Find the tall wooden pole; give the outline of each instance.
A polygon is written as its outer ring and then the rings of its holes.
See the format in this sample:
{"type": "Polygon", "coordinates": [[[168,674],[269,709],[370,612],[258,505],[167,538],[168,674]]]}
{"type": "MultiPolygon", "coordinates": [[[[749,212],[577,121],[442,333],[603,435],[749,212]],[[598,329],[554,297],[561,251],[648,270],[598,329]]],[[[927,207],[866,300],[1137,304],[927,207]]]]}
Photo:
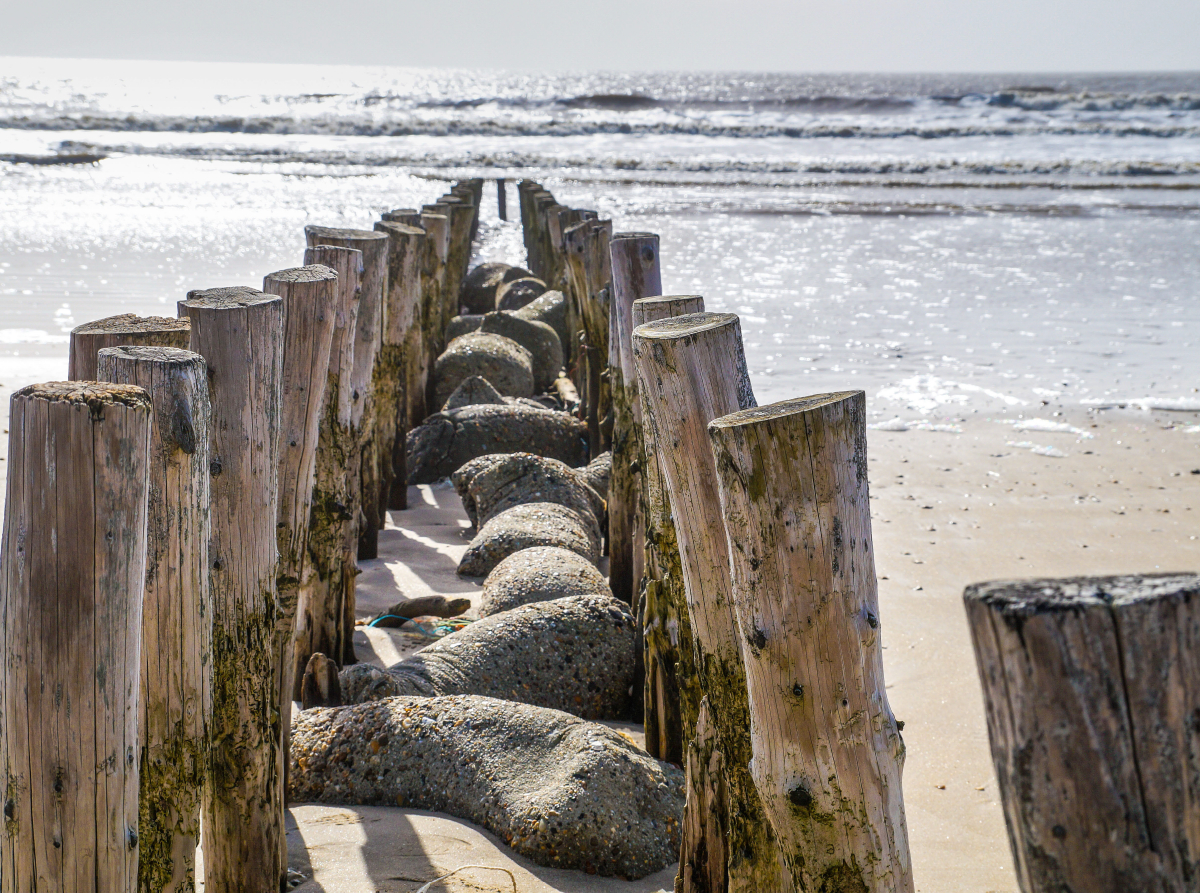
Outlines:
{"type": "Polygon", "coordinates": [[[608,319],[608,372],[614,419],[612,450],[612,477],[608,499],[610,584],[615,597],[632,604],[642,576],[644,540],[641,511],[640,482],[637,459],[642,450],[639,435],[640,415],[631,341],[633,326],[633,304],[636,299],[662,294],[659,236],[648,233],[617,233],[610,242],[612,287],[608,319]]]}
{"type": "Polygon", "coordinates": [[[209,589],[210,433],[211,417],[205,361],[199,354],[169,347],[102,348],[98,359],[100,380],[143,387],[153,404],[147,537],[147,568],[142,619],[139,720],[140,749],[139,888],[146,893],[186,889],[194,883],[195,853],[200,837],[200,809],[206,766],[212,691],[211,658],[212,616],[209,589]]]}
{"type": "MultiPolygon", "coordinates": [[[[640,458],[645,524],[644,574],[636,613],[642,644],[644,686],[643,715],[647,751],[658,759],[682,765],[686,758],[686,744],[696,726],[702,694],[696,669],[691,626],[683,583],[680,554],[670,505],[666,495],[652,429],[646,423],[645,395],[639,391],[636,406],[638,413],[635,430],[642,434],[640,458]]],[[[705,311],[701,295],[648,297],[633,301],[632,317],[633,327],[663,319],[705,311]]]]}
{"type": "Polygon", "coordinates": [[[5,783],[0,841],[0,891],[81,891],[135,893],[138,868],[138,706],[142,603],[146,574],[146,533],[150,456],[151,403],[142,388],[92,382],[52,382],[19,389],[10,400],[7,494],[0,571],[0,763],[5,783]]]}
{"type": "Polygon", "coordinates": [[[422,212],[419,225],[426,231],[425,254],[422,264],[422,315],[426,329],[427,344],[426,377],[427,381],[434,362],[444,349],[446,326],[456,313],[457,295],[452,300],[445,287],[446,271],[450,234],[450,219],[445,215],[422,212]]]}
{"type": "Polygon", "coordinates": [[[382,334],[386,323],[384,307],[387,290],[387,265],[388,243],[386,234],[373,231],[309,226],[304,227],[308,248],[324,245],[362,250],[364,271],[362,278],[353,357],[351,423],[357,455],[347,457],[353,474],[352,484],[360,501],[358,558],[377,558],[379,530],[383,527],[386,495],[378,473],[381,466],[375,427],[376,402],[374,396],[377,361],[382,344],[382,334]]]}
{"type": "Polygon", "coordinates": [[[985,700],[988,732],[1021,893],[1110,890],[1182,893],[1196,890],[1200,877],[1200,712],[1200,577],[1191,574],[996,581],[969,586],[964,597],[985,700]]]}
{"type": "Polygon", "coordinates": [[[286,867],[282,862],[283,813],[282,762],[277,674],[277,632],[279,613],[276,587],[279,447],[283,324],[283,300],[250,288],[238,287],[189,292],[178,311],[191,320],[191,348],[207,361],[212,409],[210,582],[213,614],[213,704],[209,777],[204,796],[205,888],[215,892],[279,890],[286,867]]]}
{"type": "Polygon", "coordinates": [[[503,221],[507,221],[507,209],[506,184],[503,178],[496,179],[497,191],[497,202],[499,219],[503,221]]]}
{"type": "MultiPolygon", "coordinates": [[[[310,526],[316,459],[338,301],[336,270],[322,265],[310,265],[269,273],[264,279],[263,292],[280,296],[283,303],[283,352],[280,395],[281,426],[278,439],[277,526],[278,565],[276,570],[277,616],[275,646],[276,700],[280,718],[280,786],[286,799],[288,752],[290,735],[298,607],[310,526]]],[[[286,870],[286,838],[281,838],[281,857],[286,870]]]]}
{"type": "Polygon", "coordinates": [[[383,508],[407,509],[407,477],[405,447],[407,431],[425,418],[426,375],[428,369],[421,289],[421,271],[425,253],[426,234],[422,228],[384,221],[375,224],[376,230],[387,234],[389,241],[388,264],[388,285],[383,342],[377,365],[376,393],[378,402],[377,421],[377,438],[381,478],[387,498],[383,508]]]}
{"type": "Polygon", "coordinates": [[[184,319],[157,317],[143,317],[129,313],[81,324],[73,329],[70,335],[68,378],[75,381],[97,381],[97,353],[104,348],[122,346],[155,346],[187,349],[189,342],[188,321],[184,319]]]}
{"type": "Polygon", "coordinates": [[[320,418],[311,502],[311,518],[302,573],[295,636],[295,658],[292,668],[292,692],[299,692],[304,669],[312,652],[322,652],[340,665],[353,661],[352,635],[354,626],[358,504],[351,458],[357,455],[357,443],[352,426],[354,341],[363,270],[361,250],[322,245],[305,251],[306,264],[321,264],[337,272],[334,331],[325,383],[326,396],[320,418]]]}
{"type": "Polygon", "coordinates": [[[702,803],[690,798],[685,812],[680,870],[683,891],[703,890],[714,879],[724,877],[728,891],[782,890],[783,872],[780,855],[748,768],[752,756],[749,707],[737,625],[733,612],[728,553],[719,500],[716,469],[706,430],[710,420],[755,405],[746,368],[738,318],[731,314],[705,313],[666,319],[638,327],[633,334],[634,357],[664,481],[676,527],[701,689],[715,736],[690,743],[687,764],[689,790],[707,790],[719,795],[702,803]],[[725,865],[712,864],[717,854],[706,844],[712,839],[726,842],[725,865]],[[724,799],[724,809],[716,809],[712,799],[724,799]],[[720,777],[711,777],[722,766],[720,777]]]}
{"type": "Polygon", "coordinates": [[[796,889],[862,889],[884,893],[910,893],[914,890],[901,785],[904,748],[885,690],[867,475],[865,394],[859,391],[803,397],[714,419],[709,428],[719,480],[732,572],[732,591],[749,694],[753,756],[751,773],[796,889]]]}

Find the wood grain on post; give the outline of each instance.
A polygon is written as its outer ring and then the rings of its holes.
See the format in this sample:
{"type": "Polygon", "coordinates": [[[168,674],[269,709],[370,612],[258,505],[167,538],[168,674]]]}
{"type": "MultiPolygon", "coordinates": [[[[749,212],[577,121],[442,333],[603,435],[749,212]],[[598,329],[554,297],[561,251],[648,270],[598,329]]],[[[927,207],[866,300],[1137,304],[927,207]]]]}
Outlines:
{"type": "Polygon", "coordinates": [[[381,478],[387,498],[383,508],[407,509],[406,435],[409,430],[426,416],[426,388],[429,358],[426,354],[426,331],[421,290],[421,274],[426,245],[426,235],[423,229],[398,223],[380,222],[374,226],[389,237],[388,284],[383,342],[377,365],[375,391],[378,402],[377,419],[377,439],[381,478]]]}
{"type": "MultiPolygon", "coordinates": [[[[420,224],[426,233],[425,256],[422,262],[422,298],[423,318],[432,331],[432,337],[427,346],[426,379],[430,379],[429,371],[437,357],[444,350],[446,325],[457,313],[457,295],[451,296],[446,288],[446,268],[450,239],[450,219],[447,215],[422,211],[420,224]]],[[[430,402],[427,394],[426,405],[430,402]]]]}
{"type": "Polygon", "coordinates": [[[27,386],[14,393],[10,402],[7,498],[0,565],[0,768],[5,778],[3,831],[0,837],[0,889],[7,893],[34,891],[111,891],[135,893],[138,867],[138,705],[142,604],[146,573],[146,529],[152,403],[141,387],[93,382],[54,382],[27,386]]]}
{"type": "MultiPolygon", "coordinates": [[[[674,521],[665,491],[652,429],[646,423],[645,395],[638,390],[638,429],[642,435],[640,463],[645,524],[644,575],[638,602],[638,629],[643,636],[642,647],[644,675],[644,726],[647,752],[661,760],[683,765],[688,753],[687,740],[696,726],[702,695],[695,666],[692,631],[683,582],[680,556],[674,521]]],[[[704,311],[704,299],[699,295],[649,297],[633,301],[632,322],[634,327],[655,321],[704,311]]]]}
{"type": "Polygon", "coordinates": [[[644,564],[644,533],[640,491],[641,417],[632,352],[633,304],[636,299],[662,294],[659,236],[649,233],[617,233],[610,242],[612,285],[609,313],[608,370],[614,420],[612,451],[612,475],[608,499],[610,576],[610,585],[616,597],[631,604],[640,586],[644,564]]]}
{"type": "Polygon", "coordinates": [[[209,589],[210,436],[211,414],[205,361],[199,354],[169,347],[102,348],[98,359],[100,380],[143,387],[153,406],[150,447],[147,555],[140,669],[139,732],[140,744],[139,889],[148,893],[186,889],[194,880],[196,848],[199,844],[201,799],[205,777],[212,692],[211,656],[212,616],[209,589]]]}
{"type": "MultiPolygon", "coordinates": [[[[633,348],[640,389],[645,393],[646,425],[651,428],[676,529],[701,689],[707,700],[726,774],[724,781],[728,810],[725,822],[728,858],[725,874],[729,891],[780,890],[784,878],[779,852],[748,768],[752,755],[748,698],[738,629],[733,610],[727,545],[718,492],[717,474],[706,426],[713,419],[755,405],[746,367],[738,318],[732,314],[702,313],[661,320],[638,327],[633,333],[633,348]]],[[[680,874],[698,877],[715,877],[720,867],[701,864],[714,855],[685,831],[697,823],[688,817],[701,804],[686,805],[680,874]]],[[[689,780],[688,786],[703,789],[717,784],[707,780],[689,780]]],[[[700,772],[713,762],[708,758],[695,761],[700,772]]]]}
{"type": "Polygon", "coordinates": [[[326,654],[340,665],[353,661],[352,633],[354,629],[358,505],[351,459],[359,453],[352,425],[354,340],[363,271],[361,250],[322,245],[305,251],[306,264],[320,264],[337,271],[335,321],[316,451],[310,525],[301,580],[295,637],[295,659],[292,669],[293,692],[297,692],[309,657],[315,652],[326,654]]]}
{"type": "MultiPolygon", "coordinates": [[[[281,787],[286,791],[286,754],[290,733],[291,706],[294,696],[292,668],[295,662],[297,614],[312,512],[316,457],[338,302],[338,275],[334,269],[323,265],[309,265],[275,272],[264,277],[263,293],[278,295],[283,303],[283,347],[279,443],[277,526],[278,565],[276,570],[277,612],[275,665],[278,709],[281,720],[281,748],[285,757],[279,765],[281,787]]],[[[286,842],[281,856],[286,860],[286,842]]]]}
{"type": "Polygon", "coordinates": [[[1019,885],[1023,893],[1106,890],[1183,893],[1196,890],[1200,872],[1200,647],[1200,577],[1190,574],[999,581],[968,586],[964,599],[984,695],[989,736],[1019,885]]]}
{"type": "Polygon", "coordinates": [[[70,335],[68,378],[75,381],[97,381],[97,354],[100,349],[121,346],[155,346],[187,349],[189,342],[188,321],[183,319],[160,317],[142,317],[131,312],[82,324],[74,328],[70,335]]]}
{"type": "Polygon", "coordinates": [[[206,890],[278,890],[286,867],[282,862],[284,796],[276,661],[278,612],[276,592],[279,442],[283,329],[283,301],[246,286],[189,292],[178,311],[191,320],[191,348],[207,362],[212,410],[210,584],[213,615],[213,711],[210,729],[210,772],[204,795],[203,825],[206,890]]]}
{"type": "Polygon", "coordinates": [[[376,405],[373,392],[374,377],[385,324],[384,306],[387,289],[387,265],[388,243],[386,234],[373,231],[309,226],[304,227],[308,248],[323,245],[362,250],[364,272],[362,277],[353,357],[351,425],[358,455],[348,457],[362,517],[358,523],[358,558],[376,558],[378,551],[378,534],[383,525],[386,496],[377,473],[379,466],[375,433],[376,405]]]}
{"type": "Polygon", "coordinates": [[[911,893],[913,885],[901,783],[904,748],[885,690],[867,475],[865,394],[853,391],[795,399],[719,417],[708,426],[719,482],[732,575],[732,592],[748,686],[753,754],[751,773],[797,889],[863,889],[885,893],[911,893]]]}

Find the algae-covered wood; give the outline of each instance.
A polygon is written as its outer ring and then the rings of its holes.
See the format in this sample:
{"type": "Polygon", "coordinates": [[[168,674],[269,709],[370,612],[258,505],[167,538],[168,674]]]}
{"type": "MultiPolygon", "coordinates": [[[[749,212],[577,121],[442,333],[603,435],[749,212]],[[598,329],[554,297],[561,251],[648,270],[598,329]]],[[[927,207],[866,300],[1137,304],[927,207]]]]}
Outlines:
{"type": "Polygon", "coordinates": [[[195,850],[199,843],[201,798],[205,775],[212,689],[211,661],[212,609],[209,593],[210,430],[211,416],[205,360],[197,353],[172,348],[131,346],[100,351],[98,374],[101,380],[143,387],[154,406],[150,450],[147,552],[140,679],[139,726],[140,747],[139,844],[139,889],[145,893],[195,889],[195,850]]]}
{"type": "Polygon", "coordinates": [[[306,249],[305,263],[325,265],[337,273],[333,332],[329,363],[325,380],[326,395],[319,423],[309,525],[295,628],[295,658],[291,668],[293,692],[298,692],[304,669],[312,652],[324,653],[340,665],[353,660],[352,635],[354,618],[357,541],[358,496],[351,460],[358,453],[352,425],[354,337],[360,300],[363,269],[361,250],[331,246],[306,249]]]}
{"type": "Polygon", "coordinates": [[[144,390],[135,386],[92,382],[52,382],[19,389],[10,400],[7,496],[0,567],[0,767],[5,783],[0,859],[0,891],[84,891],[88,893],[132,893],[137,889],[138,843],[138,712],[142,604],[146,571],[146,529],[152,404],[144,390]]]}
{"type": "Polygon", "coordinates": [[[207,362],[212,410],[210,583],[213,612],[213,700],[209,776],[204,795],[205,888],[212,891],[275,890],[281,882],[285,868],[282,857],[283,809],[281,720],[276,677],[278,606],[276,590],[280,403],[283,342],[283,300],[247,287],[191,291],[178,309],[191,320],[191,348],[207,362]]]}
{"type": "MultiPolygon", "coordinates": [[[[699,679],[696,672],[693,638],[684,589],[674,522],[664,488],[652,428],[646,423],[645,394],[639,390],[636,405],[638,414],[635,430],[641,437],[641,491],[645,529],[644,571],[636,614],[639,619],[645,680],[643,716],[647,751],[659,759],[682,765],[685,759],[687,743],[696,725],[701,698],[699,679]]],[[[633,327],[657,320],[705,311],[701,295],[648,297],[634,301],[632,313],[633,327]]]]}
{"type": "Polygon", "coordinates": [[[610,584],[616,597],[631,604],[640,585],[644,564],[644,537],[641,498],[640,456],[642,451],[639,433],[640,413],[632,351],[633,307],[634,300],[662,294],[659,236],[649,233],[616,233],[610,243],[612,283],[608,320],[608,368],[613,417],[612,474],[608,505],[609,528],[610,584]]]}
{"type": "Polygon", "coordinates": [[[1024,893],[1107,890],[1183,893],[1200,889],[1200,579],[1192,574],[1150,574],[1137,576],[996,581],[967,587],[965,601],[985,702],[988,730],[1018,881],[1024,893]]]}
{"type": "Polygon", "coordinates": [[[714,420],[708,427],[719,480],[732,574],[732,593],[748,687],[753,755],[751,773],[797,890],[865,890],[883,893],[912,893],[913,884],[901,784],[904,747],[885,689],[867,474],[865,395],[857,391],[813,396],[740,411],[714,420]]]}
{"type": "MultiPolygon", "coordinates": [[[[633,349],[640,386],[646,395],[647,425],[652,431],[668,498],[675,523],[701,688],[707,700],[726,774],[727,887],[731,892],[781,890],[784,876],[779,851],[747,767],[751,759],[750,716],[737,625],[733,612],[728,555],[718,493],[717,474],[705,426],[714,418],[755,405],[745,362],[738,318],[731,314],[700,313],[661,320],[638,327],[633,334],[633,349]]],[[[681,863],[702,861],[704,853],[683,853],[681,863]]],[[[689,785],[701,789],[715,782],[689,779],[689,785]]],[[[709,877],[718,873],[715,867],[700,873],[709,877]]],[[[701,772],[709,761],[695,764],[701,772]]]]}
{"type": "Polygon", "coordinates": [[[379,466],[375,424],[376,404],[373,387],[386,319],[384,309],[387,291],[388,238],[386,234],[370,230],[343,229],[309,225],[304,228],[308,248],[326,245],[361,250],[364,257],[351,377],[352,388],[351,426],[356,454],[347,457],[361,517],[358,521],[358,558],[375,558],[378,551],[378,534],[383,525],[384,495],[378,472],[379,466]]]}

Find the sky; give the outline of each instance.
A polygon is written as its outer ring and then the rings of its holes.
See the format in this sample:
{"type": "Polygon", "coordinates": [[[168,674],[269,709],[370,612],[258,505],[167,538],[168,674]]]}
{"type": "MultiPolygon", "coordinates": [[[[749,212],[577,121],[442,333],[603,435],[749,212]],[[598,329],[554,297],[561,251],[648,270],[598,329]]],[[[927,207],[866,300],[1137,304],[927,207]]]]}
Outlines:
{"type": "Polygon", "coordinates": [[[1200,70],[1200,0],[791,0],[608,0],[586,3],[557,0],[325,0],[206,0],[199,2],[128,0],[46,0],[31,2],[4,2],[0,56],[289,62],[551,70],[930,71],[970,72],[1200,70]]]}

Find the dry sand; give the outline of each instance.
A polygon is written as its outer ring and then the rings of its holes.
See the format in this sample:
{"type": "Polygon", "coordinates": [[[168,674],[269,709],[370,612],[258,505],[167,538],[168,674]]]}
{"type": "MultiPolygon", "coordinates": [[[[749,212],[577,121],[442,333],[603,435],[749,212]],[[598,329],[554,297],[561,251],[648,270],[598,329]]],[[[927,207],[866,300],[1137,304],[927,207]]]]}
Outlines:
{"type": "MultiPolygon", "coordinates": [[[[978,418],[958,423],[962,433],[870,431],[869,446],[875,544],[889,696],[897,717],[905,721],[905,799],[917,891],[921,893],[1012,893],[1016,890],[989,752],[978,680],[961,603],[962,589],[969,582],[1009,577],[1199,570],[1200,561],[1200,433],[1187,433],[1200,419],[1192,413],[1084,412],[1050,405],[1028,415],[1073,425],[1094,436],[1012,430],[1013,426],[978,418]],[[1025,441],[1054,447],[1067,455],[1057,459],[1008,444],[1025,441]]],[[[297,890],[349,893],[412,890],[461,866],[481,865],[513,872],[471,868],[433,886],[432,890],[631,891],[671,890],[671,869],[634,883],[542,868],[516,856],[494,836],[458,819],[407,809],[295,805],[289,837],[292,865],[307,878],[297,890]]],[[[410,510],[393,513],[380,541],[381,559],[366,562],[359,580],[358,613],[365,619],[400,599],[436,592],[478,598],[480,587],[453,574],[466,543],[466,517],[451,486],[410,487],[410,510]]],[[[423,642],[400,631],[359,628],[355,638],[359,658],[386,666],[420,647],[423,642]]],[[[0,367],[0,411],[7,431],[8,396],[15,385],[57,377],[52,368],[10,362],[0,367]]]]}

